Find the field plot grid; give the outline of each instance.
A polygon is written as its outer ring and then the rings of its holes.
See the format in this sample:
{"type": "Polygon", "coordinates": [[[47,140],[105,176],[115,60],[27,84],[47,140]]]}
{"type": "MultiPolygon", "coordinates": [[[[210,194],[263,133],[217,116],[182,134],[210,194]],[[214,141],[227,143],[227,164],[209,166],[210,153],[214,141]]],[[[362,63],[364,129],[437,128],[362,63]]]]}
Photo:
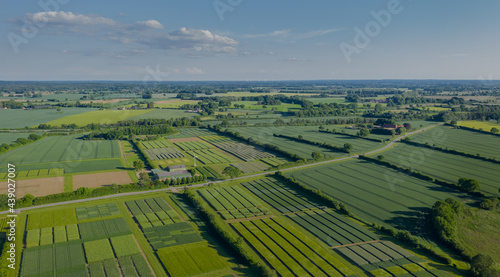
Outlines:
{"type": "Polygon", "coordinates": [[[204,140],[213,144],[218,143],[234,142],[232,139],[224,136],[216,135],[212,135],[208,136],[200,136],[199,138],[204,140]]]}
{"type": "Polygon", "coordinates": [[[213,143],[214,145],[223,150],[232,154],[241,159],[245,161],[252,161],[258,159],[268,158],[272,158],[276,157],[275,155],[264,151],[252,146],[241,143],[231,142],[221,142],[219,143],[213,143]]]}
{"type": "Polygon", "coordinates": [[[239,222],[230,224],[252,246],[260,256],[269,263],[272,268],[279,272],[281,276],[354,276],[354,273],[346,266],[321,247],[309,239],[309,238],[292,227],[285,224],[282,220],[275,218],[239,222]]]}
{"type": "Polygon", "coordinates": [[[201,190],[198,191],[215,210],[226,220],[250,218],[255,217],[272,215],[272,213],[265,207],[252,197],[246,193],[239,187],[228,187],[224,188],[216,188],[201,190]]]}
{"type": "Polygon", "coordinates": [[[181,222],[162,226],[154,227],[143,229],[144,234],[155,251],[156,250],[170,246],[181,245],[196,242],[203,241],[199,234],[186,222],[181,222]]]}
{"type": "Polygon", "coordinates": [[[435,271],[427,272],[426,268],[417,264],[425,261],[420,258],[412,254],[400,247],[389,241],[381,241],[379,242],[375,242],[336,248],[334,249],[338,252],[360,267],[376,276],[381,276],[383,273],[393,275],[412,274],[416,276],[441,276],[441,272],[435,271]]]}
{"type": "Polygon", "coordinates": [[[184,151],[196,150],[213,148],[212,146],[202,141],[185,141],[183,142],[175,142],[174,144],[180,148],[184,151]]]}
{"type": "Polygon", "coordinates": [[[177,149],[172,147],[170,148],[163,148],[149,149],[143,150],[146,154],[151,160],[158,160],[171,159],[182,158],[186,156],[177,149]]]}
{"type": "Polygon", "coordinates": [[[160,196],[156,198],[151,198],[132,201],[127,201],[126,204],[128,208],[142,229],[166,225],[181,222],[183,221],[177,213],[173,210],[170,207],[160,196]]]}
{"type": "Polygon", "coordinates": [[[265,158],[261,159],[261,161],[273,167],[275,167],[288,162],[289,161],[285,158],[280,157],[277,157],[273,158],[265,158]]]}
{"type": "Polygon", "coordinates": [[[155,141],[145,141],[141,143],[144,148],[147,149],[148,149],[167,148],[172,146],[166,141],[164,140],[159,140],[155,141]]]}
{"type": "Polygon", "coordinates": [[[270,168],[270,167],[260,162],[249,162],[245,163],[234,163],[230,165],[234,167],[240,169],[241,172],[245,174],[248,173],[256,172],[260,171],[264,171],[270,168]]]}
{"type": "Polygon", "coordinates": [[[78,220],[83,220],[102,217],[106,217],[111,216],[120,215],[121,213],[116,203],[112,203],[108,204],[104,204],[88,207],[83,207],[75,208],[76,215],[78,220]]]}
{"type": "Polygon", "coordinates": [[[227,163],[234,162],[235,160],[219,152],[214,149],[204,149],[202,150],[191,151],[187,152],[187,153],[192,156],[196,156],[196,159],[203,163],[204,164],[208,164],[227,163]]]}
{"type": "Polygon", "coordinates": [[[168,136],[167,138],[169,139],[174,138],[184,138],[191,137],[208,136],[215,135],[217,134],[213,132],[206,129],[198,128],[180,128],[178,134],[168,136]]]}

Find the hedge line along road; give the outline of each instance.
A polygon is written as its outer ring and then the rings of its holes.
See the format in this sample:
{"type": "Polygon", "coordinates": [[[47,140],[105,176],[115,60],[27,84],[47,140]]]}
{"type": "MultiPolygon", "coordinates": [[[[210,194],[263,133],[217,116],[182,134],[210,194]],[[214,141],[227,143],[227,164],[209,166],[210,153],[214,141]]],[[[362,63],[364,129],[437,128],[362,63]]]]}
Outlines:
{"type": "MultiPolygon", "coordinates": [[[[126,196],[135,195],[145,194],[157,192],[162,192],[175,190],[179,189],[201,187],[206,186],[210,184],[215,184],[230,181],[228,180],[221,180],[219,181],[209,182],[191,185],[154,190],[132,192],[115,194],[105,196],[90,198],[81,199],[35,206],[18,209],[16,209],[17,214],[24,211],[42,208],[51,207],[70,204],[86,202],[103,199],[107,199],[126,196]]],[[[408,136],[425,131],[431,128],[445,124],[443,123],[439,124],[433,125],[411,132],[410,132],[393,140],[385,146],[370,152],[364,153],[364,155],[372,154],[386,150],[402,139],[408,136]]],[[[287,171],[320,165],[356,158],[358,158],[358,155],[354,155],[352,156],[346,157],[313,163],[285,169],[279,171],[287,171]]],[[[240,177],[235,178],[231,180],[237,180],[244,179],[266,175],[275,173],[278,170],[275,171],[270,171],[262,173],[240,177]]],[[[2,211],[0,214],[5,214],[10,211],[2,211]]]]}

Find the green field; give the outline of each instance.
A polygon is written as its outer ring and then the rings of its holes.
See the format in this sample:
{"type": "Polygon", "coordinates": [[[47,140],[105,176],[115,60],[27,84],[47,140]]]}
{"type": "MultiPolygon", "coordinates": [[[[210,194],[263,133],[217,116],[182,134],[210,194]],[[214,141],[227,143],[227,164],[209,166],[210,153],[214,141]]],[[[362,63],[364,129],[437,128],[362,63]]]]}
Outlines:
{"type": "Polygon", "coordinates": [[[230,165],[234,167],[240,169],[243,174],[255,172],[264,171],[270,168],[269,167],[269,166],[260,162],[248,162],[244,163],[234,163],[230,165]]]}
{"type": "Polygon", "coordinates": [[[115,158],[121,157],[120,149],[117,141],[85,141],[81,139],[81,135],[71,135],[67,136],[51,136],[30,144],[7,152],[1,155],[2,159],[8,160],[16,165],[53,162],[72,161],[96,159],[115,158]]]}
{"type": "MultiPolygon", "coordinates": [[[[26,171],[48,169],[63,169],[65,174],[73,173],[88,172],[100,171],[107,170],[123,170],[123,166],[120,159],[105,159],[101,160],[88,160],[84,161],[64,162],[57,162],[40,164],[36,164],[22,165],[16,166],[16,169],[20,171],[26,171]]],[[[0,167],[0,173],[7,173],[7,167],[0,167]]]]}
{"type": "Polygon", "coordinates": [[[148,112],[150,110],[100,110],[96,111],[92,111],[80,114],[66,116],[46,123],[55,126],[59,126],[62,124],[75,124],[78,126],[85,126],[93,123],[98,124],[108,124],[115,123],[119,121],[127,120],[135,116],[141,115],[148,112]]]}
{"type": "Polygon", "coordinates": [[[183,110],[171,109],[154,109],[152,110],[142,110],[141,112],[131,116],[131,117],[127,118],[127,120],[137,120],[154,118],[155,119],[171,119],[176,118],[191,117],[195,117],[199,115],[196,113],[189,113],[183,110]]]}
{"type": "Polygon", "coordinates": [[[276,157],[275,155],[258,148],[246,144],[233,142],[221,142],[219,143],[214,143],[214,145],[223,150],[245,161],[251,161],[259,159],[272,158],[276,157]]]}
{"type": "Polygon", "coordinates": [[[219,212],[224,219],[238,219],[255,217],[267,215],[271,215],[272,213],[254,198],[246,193],[240,187],[226,187],[224,188],[217,188],[201,190],[198,191],[203,198],[211,205],[214,210],[219,212]]]}
{"type": "Polygon", "coordinates": [[[498,181],[500,177],[500,166],[495,163],[475,159],[446,153],[425,148],[400,143],[395,147],[382,153],[386,160],[404,167],[413,169],[442,180],[452,183],[457,183],[458,179],[463,177],[475,179],[479,182],[481,187],[480,191],[488,195],[499,195],[499,190],[498,181]]]}
{"type": "Polygon", "coordinates": [[[197,150],[213,148],[214,147],[202,141],[186,141],[184,142],[179,142],[173,143],[182,150],[184,151],[197,150]]]}
{"type": "Polygon", "coordinates": [[[26,138],[31,134],[36,134],[41,135],[44,133],[42,132],[1,132],[0,135],[0,145],[4,144],[11,144],[16,142],[16,139],[21,138],[26,138]]]}
{"type": "Polygon", "coordinates": [[[412,141],[425,144],[428,143],[429,145],[467,153],[475,155],[480,153],[480,156],[499,159],[500,157],[500,148],[495,146],[500,145],[500,139],[499,137],[461,129],[454,129],[453,127],[445,126],[437,126],[425,132],[419,133],[410,137],[412,141]]]}
{"type": "Polygon", "coordinates": [[[459,121],[458,124],[459,126],[463,126],[476,129],[482,129],[486,131],[490,131],[493,127],[494,128],[500,129],[500,125],[498,122],[492,121],[459,121]]]}
{"type": "Polygon", "coordinates": [[[164,140],[156,140],[154,141],[147,141],[141,142],[141,145],[146,149],[152,149],[163,148],[167,148],[172,146],[168,141],[164,140]]]}
{"type": "Polygon", "coordinates": [[[9,128],[23,128],[27,126],[35,126],[40,124],[49,122],[61,118],[93,111],[96,111],[96,109],[88,108],[61,108],[61,113],[54,109],[30,110],[14,109],[0,110],[0,118],[7,118],[10,120],[2,120],[0,124],[0,129],[9,128]]]}
{"type": "Polygon", "coordinates": [[[356,215],[370,222],[386,225],[391,225],[399,229],[408,230],[420,234],[423,213],[428,211],[435,202],[450,197],[464,199],[467,195],[458,193],[454,190],[450,189],[403,174],[393,170],[364,161],[347,161],[340,163],[336,163],[285,173],[285,175],[295,177],[304,184],[320,190],[334,199],[347,205],[348,209],[356,215]]]}
{"type": "Polygon", "coordinates": [[[181,222],[183,221],[177,213],[169,207],[163,199],[159,197],[155,198],[151,198],[132,201],[127,201],[126,204],[128,208],[141,228],[143,229],[160,226],[181,222]]]}
{"type": "Polygon", "coordinates": [[[167,136],[168,139],[179,138],[197,137],[202,136],[210,136],[215,135],[217,134],[207,129],[199,128],[181,128],[177,130],[180,132],[177,134],[167,136]]]}
{"type": "Polygon", "coordinates": [[[181,222],[160,226],[148,228],[143,230],[144,234],[148,240],[154,250],[158,250],[162,248],[178,245],[191,244],[189,243],[199,242],[203,240],[197,232],[193,229],[189,223],[185,222],[181,222]]]}
{"type": "Polygon", "coordinates": [[[118,207],[115,203],[112,203],[108,204],[103,204],[94,206],[77,208],[75,209],[76,215],[78,220],[84,220],[98,218],[103,217],[107,217],[111,216],[120,215],[121,213],[118,207]]]}
{"type": "Polygon", "coordinates": [[[147,149],[142,151],[152,160],[153,160],[176,159],[185,157],[186,156],[177,149],[173,147],[169,147],[171,148],[161,148],[147,149]]]}
{"type": "Polygon", "coordinates": [[[210,164],[227,163],[234,162],[235,160],[221,153],[214,149],[202,149],[204,150],[189,151],[188,154],[193,157],[196,156],[196,159],[204,164],[210,164]]]}
{"type": "Polygon", "coordinates": [[[347,276],[355,274],[351,270],[324,249],[294,228],[288,225],[282,220],[273,218],[260,220],[246,221],[231,224],[246,241],[251,244],[254,248],[271,266],[275,270],[282,276],[347,276]]]}

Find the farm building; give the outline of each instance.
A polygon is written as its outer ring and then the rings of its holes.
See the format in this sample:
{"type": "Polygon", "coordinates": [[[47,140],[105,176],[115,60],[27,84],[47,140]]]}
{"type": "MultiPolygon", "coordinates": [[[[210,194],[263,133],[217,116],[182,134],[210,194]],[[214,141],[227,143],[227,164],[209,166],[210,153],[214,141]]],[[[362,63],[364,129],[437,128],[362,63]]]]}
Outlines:
{"type": "Polygon", "coordinates": [[[167,169],[169,172],[180,171],[185,171],[187,170],[185,165],[183,164],[178,165],[168,166],[167,169]]]}
{"type": "Polygon", "coordinates": [[[154,173],[154,175],[158,180],[162,180],[176,178],[192,177],[191,173],[189,171],[185,170],[167,171],[156,170],[152,172],[154,173]]]}

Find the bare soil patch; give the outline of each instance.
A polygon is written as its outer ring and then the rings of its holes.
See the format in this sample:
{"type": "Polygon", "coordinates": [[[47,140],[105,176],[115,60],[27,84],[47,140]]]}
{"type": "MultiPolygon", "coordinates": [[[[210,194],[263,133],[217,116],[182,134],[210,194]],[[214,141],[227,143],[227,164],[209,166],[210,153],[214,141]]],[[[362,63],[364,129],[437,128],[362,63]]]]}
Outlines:
{"type": "Polygon", "coordinates": [[[117,172],[112,172],[98,173],[82,175],[73,175],[73,186],[75,190],[81,187],[94,188],[96,187],[107,186],[114,184],[127,184],[132,183],[130,176],[124,171],[117,172]]]}
{"type": "MultiPolygon", "coordinates": [[[[21,198],[27,194],[31,194],[37,197],[40,196],[44,196],[64,192],[64,177],[49,177],[47,178],[28,179],[20,180],[16,180],[16,197],[21,198]]],[[[0,194],[6,194],[8,187],[7,182],[0,182],[0,194]]]]}

